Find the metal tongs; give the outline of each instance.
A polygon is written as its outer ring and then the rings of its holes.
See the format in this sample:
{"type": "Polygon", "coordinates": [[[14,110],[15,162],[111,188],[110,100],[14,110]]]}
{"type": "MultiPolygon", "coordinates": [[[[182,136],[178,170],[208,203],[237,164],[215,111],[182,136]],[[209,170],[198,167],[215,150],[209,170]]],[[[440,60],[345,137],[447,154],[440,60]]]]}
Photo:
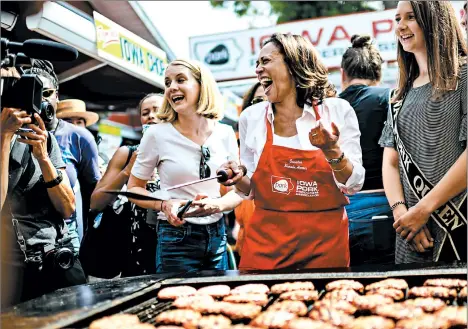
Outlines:
{"type": "MultiPolygon", "coordinates": [[[[176,185],[168,188],[155,191],[148,195],[133,192],[117,190],[113,190],[103,191],[106,193],[125,196],[137,200],[162,201],[166,201],[172,198],[168,192],[175,189],[208,181],[216,179],[221,183],[224,182],[233,177],[233,171],[230,169],[221,169],[217,171],[217,175],[212,177],[192,181],[176,185]]],[[[244,176],[246,175],[247,171],[246,167],[242,165],[238,166],[242,171],[244,176]]]]}

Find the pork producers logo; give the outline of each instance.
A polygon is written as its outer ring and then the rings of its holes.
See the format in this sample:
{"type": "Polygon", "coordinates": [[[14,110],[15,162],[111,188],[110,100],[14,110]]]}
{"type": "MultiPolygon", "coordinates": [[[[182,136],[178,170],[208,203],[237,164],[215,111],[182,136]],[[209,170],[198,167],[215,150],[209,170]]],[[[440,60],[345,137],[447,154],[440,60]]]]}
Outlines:
{"type": "Polygon", "coordinates": [[[319,196],[319,192],[318,185],[316,181],[301,181],[297,180],[296,194],[297,196],[312,197],[317,197],[319,196]]]}
{"type": "Polygon", "coordinates": [[[294,185],[292,182],[291,178],[288,178],[271,175],[272,192],[279,193],[289,195],[292,190],[294,189],[294,185]]]}

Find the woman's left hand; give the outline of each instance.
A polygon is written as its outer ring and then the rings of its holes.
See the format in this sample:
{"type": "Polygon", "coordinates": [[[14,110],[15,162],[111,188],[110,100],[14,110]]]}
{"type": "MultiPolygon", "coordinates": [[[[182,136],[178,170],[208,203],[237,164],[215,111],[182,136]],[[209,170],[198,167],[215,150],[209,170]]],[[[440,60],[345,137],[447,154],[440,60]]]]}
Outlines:
{"type": "Polygon", "coordinates": [[[319,125],[311,130],[309,133],[309,139],[312,145],[324,151],[331,150],[337,147],[337,143],[339,138],[340,133],[338,128],[332,121],[331,126],[331,132],[324,127],[319,120],[319,125]]]}
{"type": "Polygon", "coordinates": [[[191,206],[190,211],[185,214],[184,217],[202,217],[209,216],[214,214],[223,212],[223,208],[220,202],[220,199],[216,199],[208,198],[208,196],[203,194],[197,194],[191,206]]]}
{"type": "Polygon", "coordinates": [[[406,242],[410,242],[414,237],[423,227],[428,221],[431,213],[426,210],[421,206],[417,205],[412,207],[403,215],[399,219],[394,222],[393,226],[396,230],[396,233],[400,235],[402,238],[406,238],[406,242]]]}

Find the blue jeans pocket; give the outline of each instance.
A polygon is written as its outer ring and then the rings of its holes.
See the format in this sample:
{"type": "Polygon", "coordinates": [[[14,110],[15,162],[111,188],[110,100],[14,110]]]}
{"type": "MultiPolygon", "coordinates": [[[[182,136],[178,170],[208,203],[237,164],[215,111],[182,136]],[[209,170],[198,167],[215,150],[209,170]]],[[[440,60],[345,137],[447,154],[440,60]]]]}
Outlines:
{"type": "MultiPolygon", "coordinates": [[[[159,234],[158,235],[158,240],[159,240],[161,244],[177,244],[182,243],[185,238],[187,233],[185,228],[170,227],[164,226],[164,228],[160,230],[159,234]]],[[[167,224],[165,225],[169,225],[171,224],[167,224]]]]}

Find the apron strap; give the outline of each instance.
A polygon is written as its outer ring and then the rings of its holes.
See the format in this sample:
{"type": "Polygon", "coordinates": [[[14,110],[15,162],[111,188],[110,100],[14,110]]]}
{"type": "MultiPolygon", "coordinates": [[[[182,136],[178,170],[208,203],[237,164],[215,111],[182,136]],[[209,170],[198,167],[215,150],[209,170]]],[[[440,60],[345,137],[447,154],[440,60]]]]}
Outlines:
{"type": "Polygon", "coordinates": [[[320,120],[321,118],[321,117],[319,113],[319,109],[317,104],[314,100],[313,104],[313,108],[316,116],[316,121],[320,120]]]}
{"type": "Polygon", "coordinates": [[[267,134],[266,144],[264,145],[272,145],[273,143],[273,134],[271,124],[268,120],[268,110],[270,105],[271,107],[270,103],[267,104],[265,108],[266,110],[265,115],[265,119],[267,134]]]}

